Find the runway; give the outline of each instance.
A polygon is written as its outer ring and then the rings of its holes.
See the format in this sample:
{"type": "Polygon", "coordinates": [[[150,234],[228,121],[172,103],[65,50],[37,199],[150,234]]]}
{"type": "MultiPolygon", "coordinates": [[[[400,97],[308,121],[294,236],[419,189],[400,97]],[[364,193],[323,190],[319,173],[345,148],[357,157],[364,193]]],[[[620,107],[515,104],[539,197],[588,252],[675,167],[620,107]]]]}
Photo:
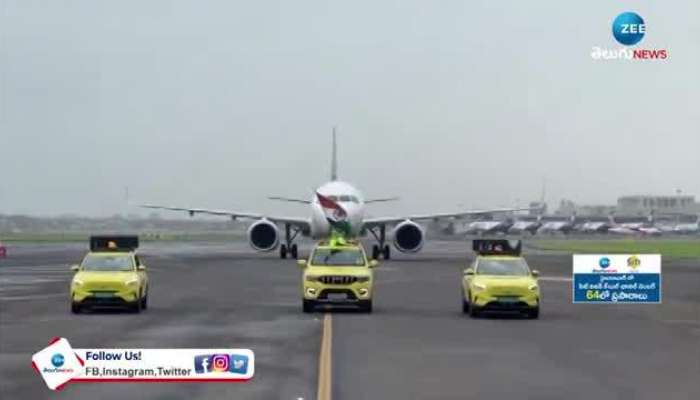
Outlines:
{"type": "MultiPolygon", "coordinates": [[[[470,255],[466,242],[428,242],[419,255],[394,254],[395,259],[381,263],[376,272],[375,313],[332,312],[325,320],[322,312],[309,315],[301,313],[299,270],[293,261],[251,251],[245,242],[228,244],[146,243],[140,251],[152,281],[148,310],[140,315],[109,311],[72,316],[68,302],[69,265],[79,262],[87,245],[25,245],[10,248],[10,257],[0,261],[0,398],[55,399],[167,399],[204,398],[267,399],[316,399],[321,385],[328,385],[321,397],[336,399],[468,399],[472,398],[593,399],[679,399],[700,398],[700,270],[700,260],[663,259],[663,305],[587,305],[571,303],[571,255],[534,251],[526,255],[531,266],[542,271],[542,317],[537,321],[497,315],[473,320],[461,313],[459,285],[461,271],[470,255]],[[195,347],[250,347],[256,354],[256,376],[249,383],[131,384],[69,384],[62,392],[50,392],[29,365],[31,354],[44,347],[52,336],[68,337],[74,347],[195,347]]],[[[307,254],[309,243],[304,243],[302,254],[307,254]]]]}

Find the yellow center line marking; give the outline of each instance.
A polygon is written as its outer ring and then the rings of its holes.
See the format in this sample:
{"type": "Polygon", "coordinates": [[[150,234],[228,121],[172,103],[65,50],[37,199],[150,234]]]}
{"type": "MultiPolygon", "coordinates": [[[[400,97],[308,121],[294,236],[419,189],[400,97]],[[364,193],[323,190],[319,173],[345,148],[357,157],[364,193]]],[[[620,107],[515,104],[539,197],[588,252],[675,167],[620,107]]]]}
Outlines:
{"type": "Polygon", "coordinates": [[[323,322],[321,345],[319,359],[319,372],[318,379],[317,400],[331,400],[332,370],[332,319],[330,313],[326,313],[323,322]]]}

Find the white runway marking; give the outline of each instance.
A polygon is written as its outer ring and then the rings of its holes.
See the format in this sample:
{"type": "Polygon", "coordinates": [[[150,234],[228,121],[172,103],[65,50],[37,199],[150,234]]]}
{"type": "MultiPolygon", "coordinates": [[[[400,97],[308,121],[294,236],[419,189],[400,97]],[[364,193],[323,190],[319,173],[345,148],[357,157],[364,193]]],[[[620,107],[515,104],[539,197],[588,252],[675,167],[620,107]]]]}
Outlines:
{"type": "Polygon", "coordinates": [[[539,277],[538,280],[543,281],[562,282],[571,282],[573,278],[569,277],[564,277],[550,276],[547,276],[543,277],[539,277]]]}
{"type": "MultiPolygon", "coordinates": [[[[0,278],[0,285],[4,286],[7,285],[31,285],[44,283],[57,282],[63,281],[64,279],[39,278],[26,277],[15,276],[10,278],[0,278]]],[[[2,287],[0,287],[0,290],[2,290],[2,287]]]]}
{"type": "Polygon", "coordinates": [[[0,274],[11,274],[46,273],[66,273],[70,272],[70,268],[68,266],[60,265],[55,266],[43,265],[35,265],[23,266],[14,265],[10,266],[0,266],[0,274]]]}
{"type": "Polygon", "coordinates": [[[68,293],[50,293],[48,294],[27,295],[25,296],[0,296],[0,301],[15,301],[30,300],[39,299],[54,298],[63,297],[68,298],[68,293]]]}

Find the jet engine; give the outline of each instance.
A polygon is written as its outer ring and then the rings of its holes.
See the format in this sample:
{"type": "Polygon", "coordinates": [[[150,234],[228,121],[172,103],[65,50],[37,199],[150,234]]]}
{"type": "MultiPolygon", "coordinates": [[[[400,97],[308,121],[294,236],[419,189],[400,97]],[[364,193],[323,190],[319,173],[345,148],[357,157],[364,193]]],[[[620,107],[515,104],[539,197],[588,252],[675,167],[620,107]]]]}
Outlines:
{"type": "Polygon", "coordinates": [[[247,232],[250,245],[257,251],[271,251],[277,248],[279,244],[279,231],[276,225],[268,220],[262,219],[250,225],[247,232]]]}
{"type": "Polygon", "coordinates": [[[407,220],[397,225],[393,230],[392,233],[394,245],[399,251],[406,253],[414,253],[420,250],[423,246],[425,235],[424,230],[421,226],[410,220],[407,220]]]}

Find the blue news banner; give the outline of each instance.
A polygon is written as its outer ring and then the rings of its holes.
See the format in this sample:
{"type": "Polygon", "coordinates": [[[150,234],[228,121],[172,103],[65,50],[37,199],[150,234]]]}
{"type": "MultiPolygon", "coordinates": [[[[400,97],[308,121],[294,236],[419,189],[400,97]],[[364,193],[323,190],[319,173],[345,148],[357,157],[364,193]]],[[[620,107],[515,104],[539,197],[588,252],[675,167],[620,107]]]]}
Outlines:
{"type": "Polygon", "coordinates": [[[574,303],[661,303],[661,256],[656,254],[645,254],[643,255],[574,255],[573,282],[572,286],[574,303]]]}

